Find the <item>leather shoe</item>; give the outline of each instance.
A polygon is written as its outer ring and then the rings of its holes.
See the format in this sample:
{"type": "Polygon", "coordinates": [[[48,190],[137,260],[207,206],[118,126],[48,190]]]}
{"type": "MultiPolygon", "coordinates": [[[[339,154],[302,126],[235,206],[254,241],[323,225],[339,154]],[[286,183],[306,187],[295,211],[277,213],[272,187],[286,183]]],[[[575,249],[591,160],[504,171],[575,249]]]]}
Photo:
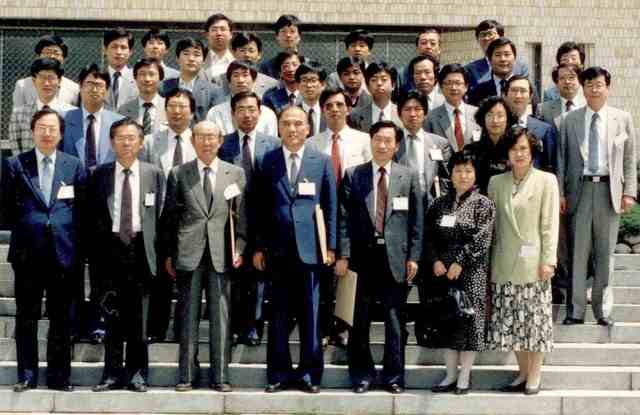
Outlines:
{"type": "Polygon", "coordinates": [[[465,395],[469,393],[470,387],[463,388],[457,387],[456,386],[454,394],[455,393],[457,395],[465,395]]]}
{"type": "Polygon", "coordinates": [[[24,392],[31,389],[35,389],[36,385],[27,380],[19,382],[18,382],[14,384],[13,389],[14,392],[24,392]]]}
{"type": "Polygon", "coordinates": [[[563,322],[563,325],[573,325],[584,324],[584,319],[578,319],[570,317],[566,317],[563,322]]]}
{"type": "Polygon", "coordinates": [[[610,318],[608,317],[605,317],[597,319],[597,324],[601,326],[610,327],[611,327],[614,325],[614,321],[610,318]]]}
{"type": "Polygon", "coordinates": [[[72,392],[74,391],[74,387],[72,384],[66,383],[67,384],[49,385],[48,388],[50,390],[54,390],[64,392],[72,392]]]}
{"type": "Polygon", "coordinates": [[[452,392],[456,391],[456,382],[453,382],[447,385],[437,385],[432,387],[431,390],[434,393],[445,393],[452,392]]]}
{"type": "Polygon", "coordinates": [[[232,390],[232,386],[228,383],[216,383],[218,384],[213,384],[209,387],[212,389],[218,392],[231,392],[232,390]]]}
{"type": "Polygon", "coordinates": [[[103,333],[95,332],[97,333],[92,333],[89,340],[91,344],[95,345],[102,344],[104,341],[104,335],[103,333]]]}
{"type": "Polygon", "coordinates": [[[395,383],[388,385],[385,388],[389,393],[394,394],[400,394],[404,392],[404,388],[401,386],[395,383]]]}
{"type": "Polygon", "coordinates": [[[527,395],[537,395],[539,392],[540,388],[539,386],[534,388],[525,387],[524,394],[527,395]]]}
{"type": "Polygon", "coordinates": [[[287,390],[287,388],[285,384],[280,382],[278,382],[274,384],[268,384],[264,391],[267,393],[274,393],[283,391],[287,390]]]}
{"type": "Polygon", "coordinates": [[[131,391],[138,392],[147,392],[148,388],[147,388],[146,384],[142,383],[132,383],[128,385],[128,389],[131,391]]]}
{"type": "Polygon", "coordinates": [[[316,394],[320,392],[320,387],[317,385],[313,385],[312,383],[304,381],[301,381],[300,384],[299,389],[303,392],[312,394],[316,394]]]}
{"type": "Polygon", "coordinates": [[[180,392],[187,392],[192,390],[192,384],[187,382],[188,383],[180,383],[176,384],[175,389],[175,391],[180,392]]]}
{"type": "Polygon", "coordinates": [[[370,383],[366,381],[363,381],[353,387],[353,392],[357,394],[362,394],[368,392],[370,389],[370,383]]]}
{"type": "Polygon", "coordinates": [[[526,387],[526,381],[524,381],[520,383],[515,385],[509,384],[503,386],[498,389],[498,391],[506,393],[520,393],[525,391],[526,387]]]}
{"type": "Polygon", "coordinates": [[[112,379],[109,379],[99,384],[94,386],[92,389],[93,392],[103,392],[111,390],[118,390],[123,389],[123,386],[118,382],[112,379]]]}

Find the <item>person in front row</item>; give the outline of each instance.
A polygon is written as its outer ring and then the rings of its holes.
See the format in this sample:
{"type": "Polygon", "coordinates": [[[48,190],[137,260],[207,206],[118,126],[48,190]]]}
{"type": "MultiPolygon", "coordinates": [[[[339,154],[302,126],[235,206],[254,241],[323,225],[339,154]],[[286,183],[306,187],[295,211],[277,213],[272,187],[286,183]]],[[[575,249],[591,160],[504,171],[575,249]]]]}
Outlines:
{"type": "Polygon", "coordinates": [[[342,181],[340,190],[339,245],[336,274],[343,277],[349,268],[358,274],[353,325],[348,345],[349,372],[354,393],[367,393],[376,378],[376,371],[370,348],[371,307],[376,300],[381,300],[384,309],[385,339],[382,378],[383,387],[392,394],[402,393],[404,389],[405,360],[403,334],[405,324],[401,310],[406,302],[407,285],[416,276],[422,251],[423,215],[423,199],[418,172],[392,161],[397,150],[403,133],[390,121],[375,122],[370,131],[373,161],[348,169],[342,181]]]}
{"type": "Polygon", "coordinates": [[[125,118],[114,123],[110,130],[111,143],[117,161],[99,165],[90,177],[88,204],[93,214],[88,224],[95,238],[92,244],[98,263],[98,270],[104,289],[101,295],[101,306],[106,319],[105,342],[105,365],[101,383],[93,387],[94,393],[126,387],[132,391],[147,392],[148,374],[147,318],[149,305],[149,294],[153,278],[157,275],[156,237],[164,192],[164,175],[158,167],[138,160],[138,154],[142,150],[144,137],[143,128],[130,118],[125,118]],[[126,365],[123,369],[123,354],[126,341],[126,365]]]}
{"type": "Polygon", "coordinates": [[[245,172],[242,168],[218,159],[218,151],[223,141],[222,131],[210,120],[197,123],[192,132],[192,143],[196,153],[197,159],[175,167],[170,172],[167,184],[166,201],[162,216],[162,252],[167,273],[175,279],[178,289],[179,301],[183,307],[180,335],[178,379],[175,391],[183,392],[199,386],[201,380],[198,356],[199,330],[201,310],[201,295],[204,288],[208,306],[210,373],[210,388],[220,392],[232,391],[228,366],[231,354],[230,317],[230,287],[229,272],[231,267],[238,269],[242,264],[246,240],[246,211],[244,205],[245,172]]]}

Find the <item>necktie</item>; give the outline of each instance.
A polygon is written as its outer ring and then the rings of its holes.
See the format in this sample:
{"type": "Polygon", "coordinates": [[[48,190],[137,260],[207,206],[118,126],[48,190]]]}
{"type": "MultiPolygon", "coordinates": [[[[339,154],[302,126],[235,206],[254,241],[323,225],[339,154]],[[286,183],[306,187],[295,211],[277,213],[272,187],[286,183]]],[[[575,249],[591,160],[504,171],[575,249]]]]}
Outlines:
{"type": "Polygon", "coordinates": [[[409,167],[415,170],[419,170],[419,165],[417,153],[417,137],[413,135],[409,135],[407,143],[408,143],[408,154],[407,158],[409,167]]]}
{"type": "Polygon", "coordinates": [[[341,161],[340,145],[339,141],[340,137],[338,134],[334,133],[332,136],[332,140],[331,155],[332,163],[335,175],[336,175],[336,188],[338,188],[340,183],[342,174],[341,161]]]}
{"type": "Polygon", "coordinates": [[[308,116],[309,130],[308,137],[314,136],[315,132],[314,110],[313,108],[309,108],[307,116],[308,116]]]}
{"type": "Polygon", "coordinates": [[[132,203],[132,192],[130,182],[131,169],[123,169],[124,178],[122,186],[121,203],[119,236],[121,240],[125,245],[129,245],[133,238],[132,203]]]}
{"type": "Polygon", "coordinates": [[[383,111],[381,109],[379,116],[378,122],[383,121],[385,120],[385,116],[383,111]]]}
{"type": "Polygon", "coordinates": [[[85,165],[89,168],[94,167],[97,163],[97,158],[96,143],[94,131],[95,127],[95,117],[93,114],[89,114],[87,118],[88,118],[88,124],[86,133],[85,138],[85,165]]]}
{"type": "Polygon", "coordinates": [[[377,235],[384,235],[384,223],[386,210],[387,196],[387,186],[385,176],[386,172],[384,167],[380,167],[379,172],[380,176],[377,185],[376,209],[375,224],[375,230],[377,235]]]}
{"type": "Polygon", "coordinates": [[[46,204],[50,205],[51,201],[52,183],[53,178],[51,165],[52,161],[50,157],[43,157],[43,165],[41,181],[41,190],[43,194],[46,204]]]}
{"type": "Polygon", "coordinates": [[[118,108],[119,88],[119,79],[121,76],[121,72],[117,71],[116,71],[113,76],[112,86],[113,102],[114,108],[118,108]]]}
{"type": "Polygon", "coordinates": [[[250,148],[250,135],[245,134],[243,138],[242,145],[242,166],[245,172],[248,177],[252,174],[253,170],[252,158],[250,148]]]}
{"type": "Polygon", "coordinates": [[[151,108],[153,107],[153,103],[147,102],[143,103],[144,110],[142,123],[143,125],[143,129],[144,135],[147,135],[151,133],[151,127],[152,122],[151,117],[151,108]]]}
{"type": "Polygon", "coordinates": [[[295,95],[296,94],[292,93],[288,96],[289,101],[289,105],[292,106],[295,104],[295,95]]]}
{"type": "Polygon", "coordinates": [[[456,142],[457,147],[456,151],[462,151],[464,147],[464,141],[462,129],[461,116],[460,117],[461,112],[458,108],[454,109],[455,121],[454,131],[456,142]]]}
{"type": "Polygon", "coordinates": [[[48,105],[46,104],[45,104],[44,106],[43,104],[42,110],[48,110],[52,108],[48,105]]]}
{"type": "Polygon", "coordinates": [[[204,166],[203,189],[204,195],[208,210],[212,210],[211,209],[213,202],[213,195],[210,177],[212,170],[209,166],[205,167],[204,166]]]}
{"type": "Polygon", "coordinates": [[[181,139],[180,135],[176,135],[175,138],[176,141],[175,146],[172,165],[173,167],[181,165],[183,162],[183,155],[182,150],[181,139]]]}
{"type": "Polygon", "coordinates": [[[290,184],[293,192],[294,190],[295,192],[295,185],[297,181],[298,177],[298,170],[297,161],[298,155],[295,153],[291,153],[290,158],[290,184]]]}
{"type": "Polygon", "coordinates": [[[599,117],[598,113],[594,113],[591,123],[590,127],[589,140],[589,144],[588,167],[590,172],[595,173],[598,171],[599,161],[599,138],[598,125],[599,117]]]}
{"type": "Polygon", "coordinates": [[[504,79],[503,79],[499,81],[500,87],[500,92],[499,90],[497,96],[502,96],[505,88],[506,88],[507,81],[504,79]]]}
{"type": "Polygon", "coordinates": [[[574,104],[571,100],[567,100],[566,105],[566,112],[570,112],[571,111],[574,104]]]}

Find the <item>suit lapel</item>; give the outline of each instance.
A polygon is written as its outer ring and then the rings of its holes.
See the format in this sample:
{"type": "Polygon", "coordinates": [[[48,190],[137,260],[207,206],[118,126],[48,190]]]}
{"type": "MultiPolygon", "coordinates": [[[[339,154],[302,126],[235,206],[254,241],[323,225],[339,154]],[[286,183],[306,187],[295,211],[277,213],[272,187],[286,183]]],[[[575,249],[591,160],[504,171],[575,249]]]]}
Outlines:
{"type": "MultiPolygon", "coordinates": [[[[168,151],[169,143],[168,144],[169,136],[169,129],[163,131],[155,137],[155,141],[153,143],[152,151],[153,157],[152,164],[159,165],[164,172],[164,167],[162,164],[162,155],[168,151]]],[[[172,168],[171,165],[166,167],[172,168]]]]}
{"type": "Polygon", "coordinates": [[[372,223],[375,227],[375,206],[373,186],[373,180],[372,163],[368,161],[365,165],[363,173],[360,177],[362,182],[361,185],[365,199],[366,206],[372,223]]]}
{"type": "Polygon", "coordinates": [[[393,200],[400,195],[400,190],[404,175],[403,173],[399,171],[398,165],[392,162],[390,166],[389,181],[389,186],[388,191],[386,208],[385,215],[385,222],[389,217],[393,210],[393,200]]]}
{"type": "Polygon", "coordinates": [[[188,183],[188,188],[190,188],[204,215],[208,217],[208,207],[205,201],[203,188],[202,183],[198,169],[197,158],[190,163],[190,164],[185,173],[187,177],[188,183]]]}
{"type": "Polygon", "coordinates": [[[27,181],[31,188],[34,194],[41,204],[43,208],[47,209],[47,204],[44,199],[44,197],[40,189],[36,155],[35,150],[33,150],[26,154],[22,160],[25,174],[27,181]]]}
{"type": "Polygon", "coordinates": [[[115,162],[109,164],[109,172],[106,176],[106,182],[103,188],[107,193],[107,197],[106,199],[108,210],[113,221],[114,214],[113,209],[114,209],[115,185],[115,175],[116,173],[115,162]]]}
{"type": "Polygon", "coordinates": [[[607,131],[606,129],[608,152],[608,162],[610,167],[610,171],[613,172],[613,160],[614,158],[613,147],[615,140],[617,129],[616,127],[618,122],[616,115],[610,107],[607,112],[607,131]]]}
{"type": "Polygon", "coordinates": [[[216,210],[222,208],[226,202],[224,195],[224,191],[230,184],[230,171],[227,165],[219,159],[218,164],[218,171],[216,175],[216,181],[214,190],[213,194],[214,200],[210,213],[211,214],[216,210]]]}
{"type": "Polygon", "coordinates": [[[57,198],[58,193],[63,181],[65,169],[66,161],[61,157],[59,152],[56,158],[56,162],[54,168],[54,172],[52,185],[51,200],[50,206],[53,206],[57,198]]]}
{"type": "Polygon", "coordinates": [[[587,126],[585,125],[586,107],[584,109],[576,110],[577,122],[575,125],[576,130],[574,135],[576,140],[577,147],[579,150],[579,152],[583,159],[583,163],[587,161],[587,155],[583,148],[583,142],[585,147],[589,144],[585,142],[587,137],[587,126]]]}
{"type": "Polygon", "coordinates": [[[146,195],[150,187],[150,178],[149,171],[146,165],[138,161],[140,178],[139,183],[139,205],[138,207],[141,220],[141,227],[144,222],[144,216],[145,208],[144,210],[146,195]]]}
{"type": "Polygon", "coordinates": [[[522,239],[518,225],[515,216],[515,212],[513,206],[513,197],[510,196],[513,194],[513,181],[510,175],[505,175],[503,187],[506,188],[507,192],[501,192],[505,195],[509,221],[513,227],[518,237],[522,239]]]}
{"type": "MultiPolygon", "coordinates": [[[[284,155],[284,151],[280,150],[277,162],[276,171],[280,177],[278,183],[283,189],[285,194],[287,194],[292,200],[295,196],[295,192],[292,191],[292,186],[289,180],[287,172],[286,161],[284,155]]],[[[298,177],[300,177],[301,171],[300,168],[298,177]]]]}
{"type": "Polygon", "coordinates": [[[442,131],[444,131],[446,137],[450,143],[455,143],[455,135],[453,130],[453,126],[451,123],[445,106],[442,106],[440,111],[438,115],[438,118],[442,131]]]}

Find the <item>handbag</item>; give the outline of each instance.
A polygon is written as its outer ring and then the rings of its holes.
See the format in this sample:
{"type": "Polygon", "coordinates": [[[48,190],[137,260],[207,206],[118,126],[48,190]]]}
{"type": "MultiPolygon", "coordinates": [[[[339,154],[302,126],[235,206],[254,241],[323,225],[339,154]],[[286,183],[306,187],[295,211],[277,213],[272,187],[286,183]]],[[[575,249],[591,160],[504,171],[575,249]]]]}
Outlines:
{"type": "Polygon", "coordinates": [[[473,319],[476,313],[472,303],[465,291],[455,287],[449,287],[448,291],[449,309],[450,316],[451,316],[454,323],[462,323],[467,321],[473,319]]]}

